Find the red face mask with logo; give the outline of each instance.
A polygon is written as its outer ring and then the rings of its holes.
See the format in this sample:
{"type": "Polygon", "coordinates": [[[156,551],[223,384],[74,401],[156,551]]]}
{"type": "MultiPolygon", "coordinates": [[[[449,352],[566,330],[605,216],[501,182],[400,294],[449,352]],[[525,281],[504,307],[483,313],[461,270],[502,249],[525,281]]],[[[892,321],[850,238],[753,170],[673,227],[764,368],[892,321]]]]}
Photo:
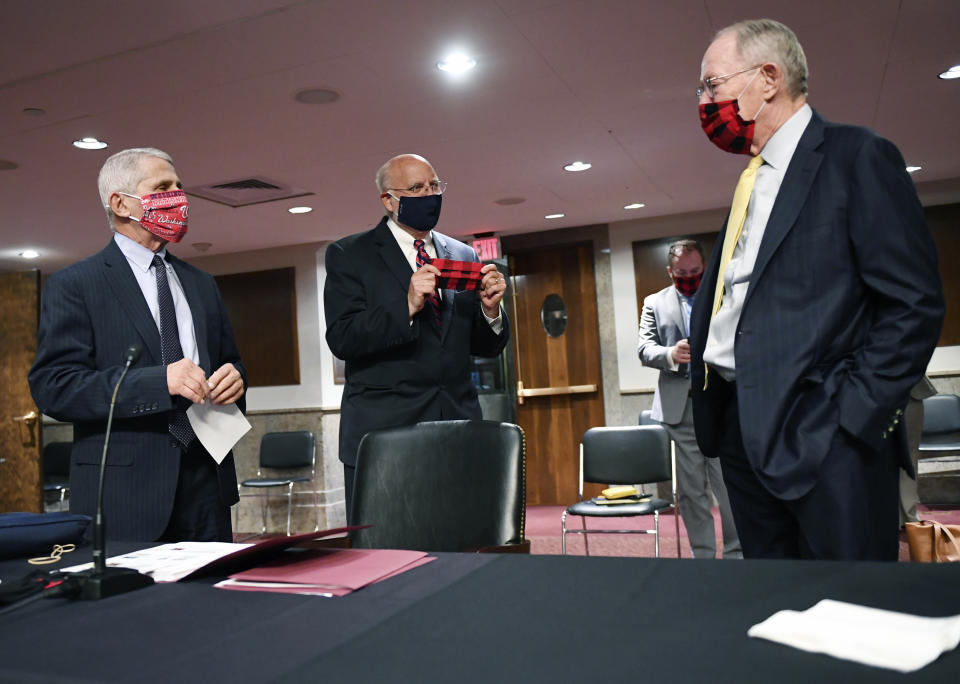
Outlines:
{"type": "Polygon", "coordinates": [[[699,288],[702,278],[702,272],[693,276],[683,277],[673,276],[673,280],[676,288],[680,293],[686,297],[690,297],[694,295],[699,288]]]}
{"type": "Polygon", "coordinates": [[[142,218],[129,217],[151,233],[166,241],[176,243],[182,240],[188,229],[188,202],[184,191],[180,190],[171,191],[149,194],[142,197],[122,192],[120,194],[140,200],[143,211],[142,218]]]}

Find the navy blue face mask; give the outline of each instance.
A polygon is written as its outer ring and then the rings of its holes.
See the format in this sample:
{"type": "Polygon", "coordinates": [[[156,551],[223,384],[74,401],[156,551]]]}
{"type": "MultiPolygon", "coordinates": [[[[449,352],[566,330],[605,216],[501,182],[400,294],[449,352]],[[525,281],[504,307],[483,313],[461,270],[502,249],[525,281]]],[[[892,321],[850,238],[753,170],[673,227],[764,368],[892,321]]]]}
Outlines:
{"type": "Polygon", "coordinates": [[[438,222],[441,213],[442,195],[438,194],[419,196],[406,196],[398,198],[398,210],[395,217],[396,221],[416,231],[425,232],[433,229],[438,222]]]}

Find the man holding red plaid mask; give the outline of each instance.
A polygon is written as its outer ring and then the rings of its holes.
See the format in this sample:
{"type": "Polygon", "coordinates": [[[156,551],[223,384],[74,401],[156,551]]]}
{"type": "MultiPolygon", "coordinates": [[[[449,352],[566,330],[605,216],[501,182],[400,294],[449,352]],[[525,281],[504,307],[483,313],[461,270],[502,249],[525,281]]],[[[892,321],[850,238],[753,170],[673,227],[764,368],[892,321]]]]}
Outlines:
{"type": "Polygon", "coordinates": [[[328,343],[334,355],[345,361],[346,383],[341,404],[339,456],[344,465],[347,513],[349,518],[357,450],[361,437],[371,430],[408,425],[427,420],[482,419],[476,389],[470,378],[469,356],[496,356],[505,348],[509,335],[509,323],[500,306],[507,282],[492,263],[480,267],[477,255],[468,245],[433,230],[439,219],[445,184],[427,160],[418,155],[406,154],[390,159],[377,171],[376,182],[385,215],[374,229],[336,241],[327,248],[324,299],[328,343]]]}

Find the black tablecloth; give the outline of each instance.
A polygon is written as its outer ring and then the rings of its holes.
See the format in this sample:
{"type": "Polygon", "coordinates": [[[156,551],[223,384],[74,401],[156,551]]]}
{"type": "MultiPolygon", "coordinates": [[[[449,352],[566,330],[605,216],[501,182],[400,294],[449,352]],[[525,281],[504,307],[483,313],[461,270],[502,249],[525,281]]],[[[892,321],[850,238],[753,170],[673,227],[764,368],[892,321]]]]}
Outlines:
{"type": "MultiPolygon", "coordinates": [[[[783,608],[804,610],[824,597],[928,616],[960,615],[960,565],[763,561],[711,561],[504,555],[441,554],[434,563],[337,599],[216,590],[211,579],[161,585],[98,602],[43,601],[0,619],[0,681],[287,682],[458,681],[570,682],[583,680],[632,681],[666,677],[678,682],[955,681],[960,670],[960,651],[954,650],[918,673],[906,675],[803,652],[746,636],[747,628],[783,608]]],[[[28,568],[0,563],[0,579],[28,568]]]]}

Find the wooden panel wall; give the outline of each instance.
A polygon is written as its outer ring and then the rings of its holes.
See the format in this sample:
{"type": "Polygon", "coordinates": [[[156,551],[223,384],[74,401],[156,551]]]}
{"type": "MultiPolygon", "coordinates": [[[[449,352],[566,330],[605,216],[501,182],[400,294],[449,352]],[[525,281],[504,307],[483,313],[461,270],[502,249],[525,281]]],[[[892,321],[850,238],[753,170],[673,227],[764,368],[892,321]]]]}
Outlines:
{"type": "Polygon", "coordinates": [[[269,386],[296,385],[300,383],[295,278],[295,268],[289,267],[277,269],[216,276],[216,280],[233,327],[236,341],[244,364],[247,370],[249,386],[269,386]]]}

